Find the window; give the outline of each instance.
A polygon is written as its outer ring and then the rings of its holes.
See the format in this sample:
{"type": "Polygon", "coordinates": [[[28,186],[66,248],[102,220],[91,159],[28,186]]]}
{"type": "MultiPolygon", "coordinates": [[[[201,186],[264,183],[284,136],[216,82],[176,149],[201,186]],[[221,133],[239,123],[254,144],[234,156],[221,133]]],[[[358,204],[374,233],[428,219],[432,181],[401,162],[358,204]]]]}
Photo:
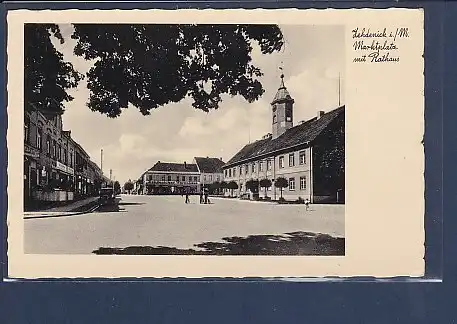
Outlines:
{"type": "Polygon", "coordinates": [[[229,177],[233,176],[232,175],[232,169],[229,169],[229,177]]]}
{"type": "Polygon", "coordinates": [[[273,123],[276,123],[277,121],[277,117],[275,112],[273,115],[273,123]]]}
{"type": "Polygon", "coordinates": [[[185,182],[186,181],[186,177],[184,176],[182,176],[182,182],[185,182]]]}
{"type": "Polygon", "coordinates": [[[286,121],[287,121],[291,122],[292,120],[292,105],[289,101],[287,104],[286,102],[285,113],[286,117],[286,121]]]}
{"type": "Polygon", "coordinates": [[[173,181],[172,180],[172,179],[171,175],[168,175],[167,180],[169,182],[173,181]]]}
{"type": "Polygon", "coordinates": [[[148,181],[152,181],[153,177],[152,175],[148,175],[148,181]]]}
{"type": "Polygon", "coordinates": [[[161,180],[163,182],[165,182],[166,177],[164,176],[166,175],[162,175],[161,180]]]}
{"type": "Polygon", "coordinates": [[[233,175],[235,178],[236,174],[236,169],[234,166],[233,171],[233,175]]]}
{"type": "Polygon", "coordinates": [[[49,156],[51,153],[51,141],[49,136],[48,135],[46,142],[46,151],[49,156]]]}
{"type": "Polygon", "coordinates": [[[36,145],[38,149],[41,149],[42,145],[42,130],[40,129],[38,129],[37,133],[37,137],[36,141],[37,141],[36,145]]]}
{"type": "Polygon", "coordinates": [[[194,178],[194,182],[198,182],[198,177],[196,175],[194,178]]]}
{"type": "Polygon", "coordinates": [[[251,168],[252,166],[252,173],[255,173],[255,163],[252,163],[251,168]]]}
{"type": "Polygon", "coordinates": [[[262,172],[263,170],[263,161],[259,161],[258,164],[259,162],[259,172],[262,172]]]}
{"type": "Polygon", "coordinates": [[[271,159],[267,159],[266,163],[267,161],[267,167],[266,165],[267,170],[271,170],[271,159]]]}
{"type": "Polygon", "coordinates": [[[69,163],[70,167],[73,167],[73,151],[71,151],[70,154],[70,159],[69,163]]]}
{"type": "Polygon", "coordinates": [[[245,166],[245,174],[249,174],[248,173],[249,169],[248,171],[249,168],[247,164],[245,166]]]}
{"type": "Polygon", "coordinates": [[[55,139],[54,141],[53,139],[52,150],[52,156],[55,157],[57,156],[56,143],[55,139]]]}
{"type": "Polygon", "coordinates": [[[243,185],[244,184],[240,183],[240,192],[244,191],[243,190],[243,185]]]}
{"type": "Polygon", "coordinates": [[[307,183],[306,182],[306,177],[300,177],[300,190],[306,190],[307,183]]]}
{"type": "Polygon", "coordinates": [[[306,164],[306,153],[305,151],[301,151],[299,154],[299,161],[300,165],[306,164]]]}
{"type": "Polygon", "coordinates": [[[205,174],[203,177],[203,181],[206,182],[207,180],[207,178],[205,174]]]}
{"type": "Polygon", "coordinates": [[[295,163],[294,158],[294,154],[292,153],[293,154],[289,154],[289,166],[292,167],[293,167],[295,163]]]}
{"type": "Polygon", "coordinates": [[[224,176],[227,177],[227,170],[224,170],[224,176]]]}
{"type": "Polygon", "coordinates": [[[210,183],[212,180],[212,175],[210,175],[208,176],[210,183]]]}
{"type": "Polygon", "coordinates": [[[29,123],[27,120],[24,124],[24,139],[25,143],[28,143],[29,141],[29,123]]]}
{"type": "Polygon", "coordinates": [[[58,150],[58,160],[61,161],[62,161],[62,148],[60,144],[59,143],[58,150]]]}
{"type": "Polygon", "coordinates": [[[66,165],[67,163],[67,158],[68,158],[67,154],[67,150],[68,149],[64,148],[63,153],[63,161],[66,165]]]}
{"type": "Polygon", "coordinates": [[[295,178],[289,178],[289,189],[290,191],[294,191],[295,189],[295,178]]]}
{"type": "Polygon", "coordinates": [[[280,156],[282,157],[279,157],[279,168],[284,168],[284,156],[280,156]]]}
{"type": "Polygon", "coordinates": [[[241,176],[243,174],[242,171],[242,166],[239,166],[239,175],[241,176]]]}

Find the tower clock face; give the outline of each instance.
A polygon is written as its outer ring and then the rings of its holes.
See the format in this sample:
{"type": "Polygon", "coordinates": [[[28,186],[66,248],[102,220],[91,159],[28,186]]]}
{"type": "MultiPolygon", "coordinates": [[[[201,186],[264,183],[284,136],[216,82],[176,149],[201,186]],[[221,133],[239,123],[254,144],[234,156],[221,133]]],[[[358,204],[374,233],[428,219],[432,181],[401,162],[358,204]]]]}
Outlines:
{"type": "Polygon", "coordinates": [[[286,119],[287,121],[291,121],[292,120],[290,116],[289,115],[286,119]]]}

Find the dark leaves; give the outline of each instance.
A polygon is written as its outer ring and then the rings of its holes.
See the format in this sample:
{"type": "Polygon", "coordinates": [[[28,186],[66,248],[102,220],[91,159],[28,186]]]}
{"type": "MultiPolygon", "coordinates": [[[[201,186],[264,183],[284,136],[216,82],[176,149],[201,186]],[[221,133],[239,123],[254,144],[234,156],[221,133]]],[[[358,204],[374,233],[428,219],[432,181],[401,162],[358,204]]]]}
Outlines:
{"type": "Polygon", "coordinates": [[[68,94],[67,90],[71,88],[75,88],[84,76],[75,71],[71,63],[65,62],[61,53],[56,50],[51,41],[51,36],[56,37],[62,44],[64,40],[57,25],[51,24],[26,24],[24,27],[24,40],[25,45],[24,52],[25,67],[24,68],[24,89],[25,109],[38,109],[46,114],[52,114],[62,113],[64,109],[63,103],[73,100],[73,97],[68,94]]]}
{"type": "Polygon", "coordinates": [[[88,105],[91,109],[113,117],[119,116],[123,108],[127,108],[129,103],[135,106],[145,115],[155,108],[190,97],[193,99],[192,107],[206,111],[219,108],[222,94],[240,95],[250,102],[256,101],[265,91],[257,78],[262,75],[261,71],[251,63],[251,41],[256,41],[264,54],[280,50],[283,44],[282,34],[278,26],[260,25],[135,25],[119,24],[115,25],[101,24],[97,25],[83,24],[76,24],[72,38],[78,40],[74,53],[88,60],[99,60],[87,74],[90,93],[88,105]]]}

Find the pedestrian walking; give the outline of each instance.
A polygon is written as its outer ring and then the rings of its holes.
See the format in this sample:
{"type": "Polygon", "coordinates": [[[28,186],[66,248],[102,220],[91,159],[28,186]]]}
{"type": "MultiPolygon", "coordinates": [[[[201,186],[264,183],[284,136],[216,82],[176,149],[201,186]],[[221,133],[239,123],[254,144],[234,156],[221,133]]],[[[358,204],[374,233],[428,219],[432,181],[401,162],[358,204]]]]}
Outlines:
{"type": "Polygon", "coordinates": [[[305,208],[307,212],[309,210],[309,206],[310,202],[308,198],[306,198],[305,201],[305,208]]]}

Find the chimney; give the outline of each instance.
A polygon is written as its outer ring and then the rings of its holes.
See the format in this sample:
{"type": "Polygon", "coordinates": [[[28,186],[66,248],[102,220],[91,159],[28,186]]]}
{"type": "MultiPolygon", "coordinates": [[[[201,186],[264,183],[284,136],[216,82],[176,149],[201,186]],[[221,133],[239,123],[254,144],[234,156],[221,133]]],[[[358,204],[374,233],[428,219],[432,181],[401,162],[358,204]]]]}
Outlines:
{"type": "Polygon", "coordinates": [[[317,114],[317,119],[319,119],[326,113],[323,111],[318,111],[317,114]]]}
{"type": "Polygon", "coordinates": [[[185,160],[184,163],[184,168],[187,168],[187,164],[185,160]]]}
{"type": "Polygon", "coordinates": [[[223,161],[222,157],[220,157],[220,160],[223,161]]]}

